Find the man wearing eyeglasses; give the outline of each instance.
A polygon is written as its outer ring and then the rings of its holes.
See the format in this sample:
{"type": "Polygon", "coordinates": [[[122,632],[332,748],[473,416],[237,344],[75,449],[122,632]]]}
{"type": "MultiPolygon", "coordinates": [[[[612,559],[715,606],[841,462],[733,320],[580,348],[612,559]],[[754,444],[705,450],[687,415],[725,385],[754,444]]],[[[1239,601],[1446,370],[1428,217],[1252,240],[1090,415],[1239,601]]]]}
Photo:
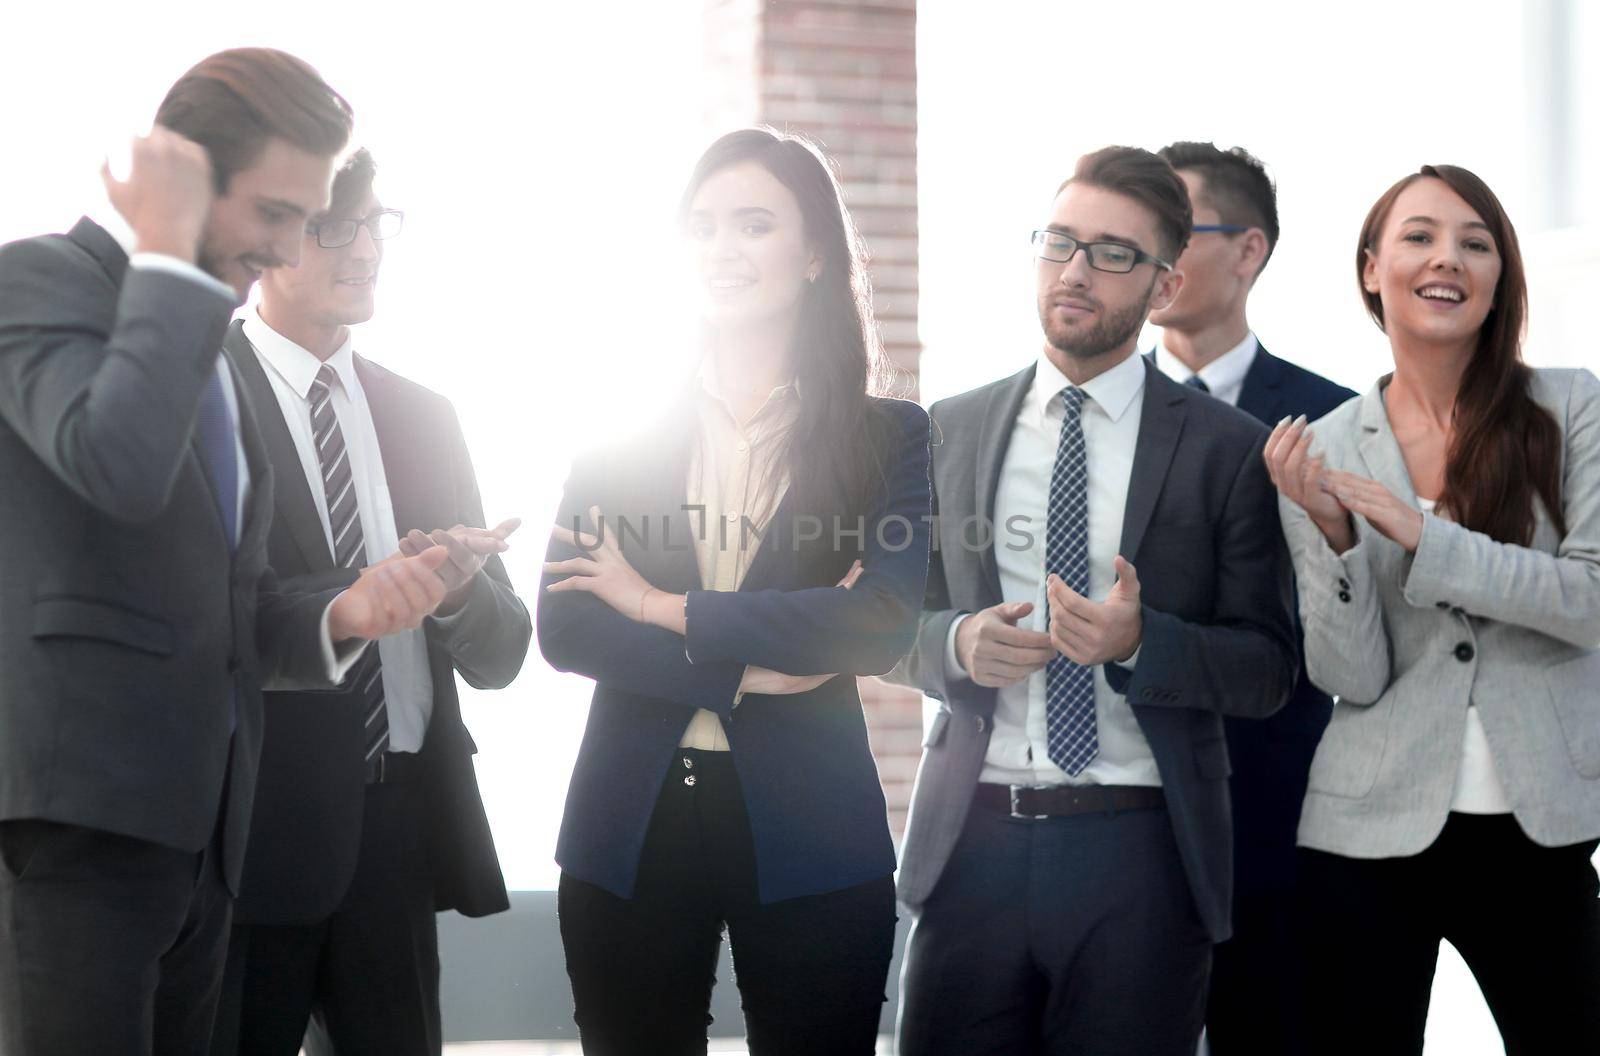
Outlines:
{"type": "Polygon", "coordinates": [[[1212,945],[1230,932],[1231,838],[1222,715],[1265,717],[1281,706],[1294,680],[1294,653],[1286,562],[1273,493],[1259,458],[1266,431],[1248,416],[1166,378],[1135,350],[1147,314],[1172,304],[1184,282],[1172,265],[1190,238],[1191,206],[1185,187],[1167,163],[1144,150],[1112,146],[1082,158],[1033,237],[1042,349],[1032,364],[1010,377],[931,407],[942,438],[931,464],[940,530],[917,645],[894,674],[941,702],[924,744],[897,884],[915,919],[906,953],[898,1051],[909,1056],[982,1053],[1192,1056],[1201,1031],[1212,945]]]}
{"type": "MultiPolygon", "coordinates": [[[[1235,838],[1234,936],[1216,949],[1206,1030],[1212,1056],[1256,1053],[1293,1055],[1306,1050],[1302,916],[1296,904],[1296,831],[1312,758],[1332,711],[1332,699],[1310,683],[1302,666],[1295,689],[1286,707],[1265,722],[1224,720],[1232,773],[1230,781],[1235,838]]],[[[1285,417],[1320,418],[1356,393],[1267,352],[1247,322],[1247,300],[1279,237],[1275,190],[1261,162],[1239,147],[1224,151],[1210,143],[1176,142],[1159,151],[1186,184],[1195,212],[1194,236],[1176,265],[1185,277],[1182,291],[1172,304],[1152,313],[1150,321],[1165,328],[1153,359],[1163,374],[1233,405],[1269,425],[1285,417]]]]}
{"type": "Polygon", "coordinates": [[[273,565],[293,584],[338,584],[354,578],[362,567],[439,544],[451,555],[439,571],[449,589],[436,614],[415,631],[387,639],[354,669],[337,694],[268,693],[261,770],[212,1053],[295,1056],[311,1023],[311,1051],[428,1056],[441,1052],[436,908],[480,917],[509,907],[471,762],[475,746],[461,718],[455,673],[477,688],[503,688],[517,675],[532,630],[528,613],[512,590],[499,556],[516,521],[487,532],[473,470],[454,411],[443,398],[353,352],[352,326],[372,317],[384,246],[402,231],[402,213],[383,208],[373,191],[374,159],[362,149],[336,171],[329,210],[307,226],[298,267],[273,269],[263,277],[259,311],[232,325],[223,344],[230,363],[260,412],[260,430],[277,479],[268,548],[273,565]]]}

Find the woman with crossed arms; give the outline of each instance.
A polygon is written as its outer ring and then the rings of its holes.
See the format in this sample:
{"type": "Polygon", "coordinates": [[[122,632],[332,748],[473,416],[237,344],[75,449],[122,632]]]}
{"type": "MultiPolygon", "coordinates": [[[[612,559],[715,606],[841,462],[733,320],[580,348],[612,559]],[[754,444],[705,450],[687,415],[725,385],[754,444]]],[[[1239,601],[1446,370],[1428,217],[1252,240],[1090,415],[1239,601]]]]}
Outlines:
{"type": "Polygon", "coordinates": [[[1303,419],[1276,427],[1265,450],[1297,572],[1309,676],[1339,700],[1313,765],[1299,830],[1312,939],[1311,1034],[1327,1053],[1420,1054],[1438,945],[1448,939],[1475,975],[1511,1055],[1600,1051],[1600,905],[1592,858],[1600,828],[1600,383],[1585,369],[1529,369],[1520,357],[1527,293],[1516,235],[1498,199],[1476,175],[1455,166],[1428,166],[1396,183],[1372,208],[1362,229],[1356,266],[1366,307],[1391,342],[1395,371],[1310,427],[1303,419]]]}
{"type": "Polygon", "coordinates": [[[639,439],[574,466],[551,545],[537,622],[540,647],[553,667],[590,676],[597,684],[558,839],[560,925],[585,1053],[660,1055],[706,1052],[709,1002],[723,926],[727,926],[752,1053],[873,1053],[894,937],[893,848],[854,676],[886,673],[912,644],[929,564],[929,417],[915,404],[873,396],[879,358],[856,238],[828,165],[805,141],[755,128],[723,136],[702,155],[681,201],[681,219],[702,299],[704,352],[698,377],[639,439]]]}

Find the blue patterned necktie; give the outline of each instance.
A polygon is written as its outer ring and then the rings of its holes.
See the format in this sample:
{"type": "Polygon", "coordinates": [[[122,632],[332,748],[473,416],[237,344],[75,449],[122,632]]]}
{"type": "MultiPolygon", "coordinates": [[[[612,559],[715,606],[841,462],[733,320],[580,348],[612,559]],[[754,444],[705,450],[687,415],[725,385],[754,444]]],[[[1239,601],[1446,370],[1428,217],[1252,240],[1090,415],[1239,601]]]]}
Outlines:
{"type": "MultiPolygon", "coordinates": [[[[1061,391],[1065,410],[1051,479],[1046,536],[1046,572],[1053,572],[1080,595],[1089,596],[1087,459],[1081,416],[1085,393],[1072,385],[1061,391]]],[[[1057,653],[1046,666],[1046,708],[1048,753],[1050,760],[1071,776],[1076,776],[1099,754],[1093,671],[1057,653]]]]}

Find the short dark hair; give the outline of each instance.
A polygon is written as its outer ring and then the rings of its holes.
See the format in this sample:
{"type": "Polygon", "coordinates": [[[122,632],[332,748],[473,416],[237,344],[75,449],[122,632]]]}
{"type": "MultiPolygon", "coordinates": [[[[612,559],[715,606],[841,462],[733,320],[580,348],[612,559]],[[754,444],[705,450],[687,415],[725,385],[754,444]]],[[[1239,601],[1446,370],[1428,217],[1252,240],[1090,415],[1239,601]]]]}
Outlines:
{"type": "Polygon", "coordinates": [[[1080,157],[1071,177],[1062,183],[1057,193],[1073,183],[1083,183],[1132,198],[1154,214],[1161,244],[1156,251],[1170,263],[1174,263],[1189,241],[1192,231],[1192,209],[1186,187],[1171,165],[1155,154],[1140,148],[1123,146],[1109,146],[1080,157]]]}
{"type": "Polygon", "coordinates": [[[369,150],[363,147],[352,152],[344,161],[334,175],[331,191],[329,215],[340,216],[347,210],[356,208],[372,189],[377,169],[375,160],[369,150]]]}
{"type": "Polygon", "coordinates": [[[216,53],[200,61],[174,84],[157,110],[156,122],[202,145],[210,156],[217,193],[225,194],[232,176],[255,162],[270,138],[280,138],[313,155],[332,158],[346,147],[353,124],[353,109],[307,62],[284,52],[266,48],[236,48],[216,53]]]}
{"type": "Polygon", "coordinates": [[[1279,237],[1279,224],[1274,185],[1262,162],[1243,148],[1237,146],[1224,150],[1209,142],[1179,141],[1162,148],[1158,153],[1178,172],[1194,172],[1202,183],[1201,199],[1217,212],[1222,223],[1259,228],[1265,234],[1268,250],[1263,266],[1272,254],[1279,237]]]}

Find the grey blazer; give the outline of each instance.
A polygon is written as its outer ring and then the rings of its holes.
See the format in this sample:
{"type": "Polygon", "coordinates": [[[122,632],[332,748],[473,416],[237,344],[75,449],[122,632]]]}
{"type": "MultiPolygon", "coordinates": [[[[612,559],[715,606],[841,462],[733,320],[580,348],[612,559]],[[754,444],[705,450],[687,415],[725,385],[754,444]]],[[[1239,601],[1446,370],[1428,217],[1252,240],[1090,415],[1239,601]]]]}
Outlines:
{"type": "MultiPolygon", "coordinates": [[[[1199,915],[1216,942],[1231,934],[1232,831],[1223,715],[1264,718],[1281,707],[1296,682],[1296,646],[1290,612],[1289,567],[1260,450],[1267,431],[1247,414],[1171,381],[1148,363],[1139,430],[1119,549],[1136,564],[1142,585],[1143,637],[1136,669],[1107,665],[1107,679],[1126,696],[1157,761],[1178,848],[1199,915]]],[[[997,690],[945,676],[943,647],[955,615],[990,607],[1003,601],[994,547],[973,548],[975,517],[993,522],[995,497],[1015,419],[1036,371],[1032,365],[1013,376],[936,404],[929,410],[936,427],[932,467],[939,540],[931,559],[925,603],[916,645],[889,678],[918,688],[943,703],[925,742],[899,867],[898,894],[915,908],[932,895],[968,814],[987,749],[997,690]]]]}
{"type": "Polygon", "coordinates": [[[203,388],[215,367],[232,300],[185,278],[150,269],[130,269],[127,255],[106,231],[85,218],[66,235],[45,236],[0,246],[0,551],[7,555],[0,567],[0,820],[43,819],[97,829],[196,853],[212,839],[221,814],[224,874],[231,890],[238,891],[260,752],[261,687],[328,689],[319,640],[321,615],[338,590],[307,594],[283,589],[265,563],[272,508],[272,477],[247,390],[239,386],[239,425],[252,480],[252,496],[232,548],[192,429],[203,388]]]}
{"type": "MultiPolygon", "coordinates": [[[[1360,858],[1413,855],[1430,846],[1445,824],[1461,759],[1467,704],[1477,705],[1499,776],[1523,831],[1542,846],[1564,845],[1600,837],[1600,446],[1600,381],[1586,370],[1548,369],[1533,372],[1530,395],[1553,415],[1563,435],[1563,509],[1568,532],[1561,538],[1540,504],[1531,546],[1506,545],[1429,513],[1414,556],[1356,517],[1357,545],[1337,556],[1300,506],[1280,498],[1280,512],[1298,575],[1307,667],[1314,683],[1339,698],[1313,764],[1298,836],[1303,846],[1360,858]]],[[[1371,477],[1416,507],[1416,496],[1386,416],[1382,382],[1315,423],[1315,446],[1325,452],[1328,465],[1371,477]]]]}

